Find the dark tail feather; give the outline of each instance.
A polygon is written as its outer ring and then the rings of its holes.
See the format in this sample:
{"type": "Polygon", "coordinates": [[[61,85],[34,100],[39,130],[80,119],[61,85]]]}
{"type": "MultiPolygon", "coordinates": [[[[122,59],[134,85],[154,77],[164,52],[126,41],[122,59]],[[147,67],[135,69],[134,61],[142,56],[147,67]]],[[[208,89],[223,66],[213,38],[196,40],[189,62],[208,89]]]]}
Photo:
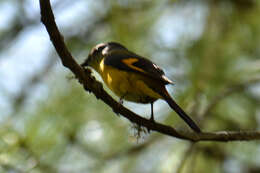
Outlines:
{"type": "Polygon", "coordinates": [[[173,110],[188,124],[190,128],[197,132],[201,132],[200,128],[199,128],[193,120],[183,111],[181,107],[179,107],[177,103],[169,96],[168,95],[165,99],[166,101],[173,110]]]}

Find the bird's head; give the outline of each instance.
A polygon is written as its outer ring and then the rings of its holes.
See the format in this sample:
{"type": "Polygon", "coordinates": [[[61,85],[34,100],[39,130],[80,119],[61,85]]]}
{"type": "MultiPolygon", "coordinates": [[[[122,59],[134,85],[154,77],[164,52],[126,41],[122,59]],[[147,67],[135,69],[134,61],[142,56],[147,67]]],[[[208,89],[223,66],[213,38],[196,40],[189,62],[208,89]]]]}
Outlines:
{"type": "Polygon", "coordinates": [[[98,67],[103,58],[104,58],[110,53],[115,50],[122,49],[126,49],[125,47],[118,43],[114,42],[109,42],[107,43],[102,43],[98,44],[92,48],[86,60],[81,65],[82,67],[89,66],[97,70],[98,67]]]}

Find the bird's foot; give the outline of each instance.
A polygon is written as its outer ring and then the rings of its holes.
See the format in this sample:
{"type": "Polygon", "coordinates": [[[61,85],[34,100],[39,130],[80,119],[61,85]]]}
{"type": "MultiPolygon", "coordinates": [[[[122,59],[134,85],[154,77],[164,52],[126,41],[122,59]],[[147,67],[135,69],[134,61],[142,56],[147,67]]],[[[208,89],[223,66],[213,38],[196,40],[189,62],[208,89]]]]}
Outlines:
{"type": "MultiPolygon", "coordinates": [[[[152,123],[155,123],[155,121],[153,117],[152,117],[148,120],[152,123]]],[[[148,126],[147,128],[147,132],[150,133],[151,130],[148,126]]]]}
{"type": "Polygon", "coordinates": [[[118,101],[119,105],[123,105],[123,101],[124,102],[122,98],[120,98],[119,103],[118,101]]]}
{"type": "MultiPolygon", "coordinates": [[[[123,98],[120,98],[118,102],[118,108],[123,105],[123,98]]],[[[121,114],[117,113],[118,116],[121,116],[119,115],[121,114]]]]}

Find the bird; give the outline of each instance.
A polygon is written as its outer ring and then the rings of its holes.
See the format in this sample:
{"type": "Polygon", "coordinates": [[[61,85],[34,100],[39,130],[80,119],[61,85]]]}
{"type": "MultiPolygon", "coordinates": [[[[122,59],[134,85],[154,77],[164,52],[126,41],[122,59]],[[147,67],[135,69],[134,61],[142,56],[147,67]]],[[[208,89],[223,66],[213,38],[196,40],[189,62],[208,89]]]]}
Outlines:
{"type": "Polygon", "coordinates": [[[198,126],[185,112],[172,98],[166,89],[166,85],[174,83],[168,78],[167,78],[163,70],[157,65],[148,59],[137,54],[129,50],[124,46],[117,42],[108,42],[106,43],[100,43],[93,47],[85,61],[80,65],[84,68],[87,67],[91,67],[100,75],[104,82],[112,92],[119,97],[119,103],[122,104],[124,99],[125,100],[138,103],[147,104],[151,104],[151,112],[150,121],[154,122],[154,116],[153,105],[156,100],[161,99],[167,102],[170,107],[183,119],[192,130],[198,133],[201,132],[200,128],[198,126]]]}

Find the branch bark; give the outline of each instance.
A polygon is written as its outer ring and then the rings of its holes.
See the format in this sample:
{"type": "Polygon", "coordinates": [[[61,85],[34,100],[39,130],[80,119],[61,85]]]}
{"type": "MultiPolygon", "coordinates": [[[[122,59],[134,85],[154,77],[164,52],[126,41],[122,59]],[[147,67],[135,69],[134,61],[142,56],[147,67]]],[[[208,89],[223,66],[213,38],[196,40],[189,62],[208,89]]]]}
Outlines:
{"type": "Polygon", "coordinates": [[[110,96],[103,88],[102,84],[96,80],[91,74],[91,70],[84,70],[75,60],[67,48],[64,42],[63,37],[60,33],[56,24],[49,0],[40,0],[41,20],[43,24],[44,24],[52,42],[61,60],[63,65],[69,69],[76,77],[83,86],[85,90],[91,92],[99,99],[100,99],[112,108],[115,113],[123,116],[128,119],[132,122],[149,129],[160,133],[166,135],[195,142],[202,141],[227,141],[256,140],[260,140],[260,132],[254,131],[235,131],[211,132],[207,132],[197,133],[189,131],[177,131],[173,128],[169,126],[162,124],[150,121],[134,113],[121,105],[110,96]]]}

